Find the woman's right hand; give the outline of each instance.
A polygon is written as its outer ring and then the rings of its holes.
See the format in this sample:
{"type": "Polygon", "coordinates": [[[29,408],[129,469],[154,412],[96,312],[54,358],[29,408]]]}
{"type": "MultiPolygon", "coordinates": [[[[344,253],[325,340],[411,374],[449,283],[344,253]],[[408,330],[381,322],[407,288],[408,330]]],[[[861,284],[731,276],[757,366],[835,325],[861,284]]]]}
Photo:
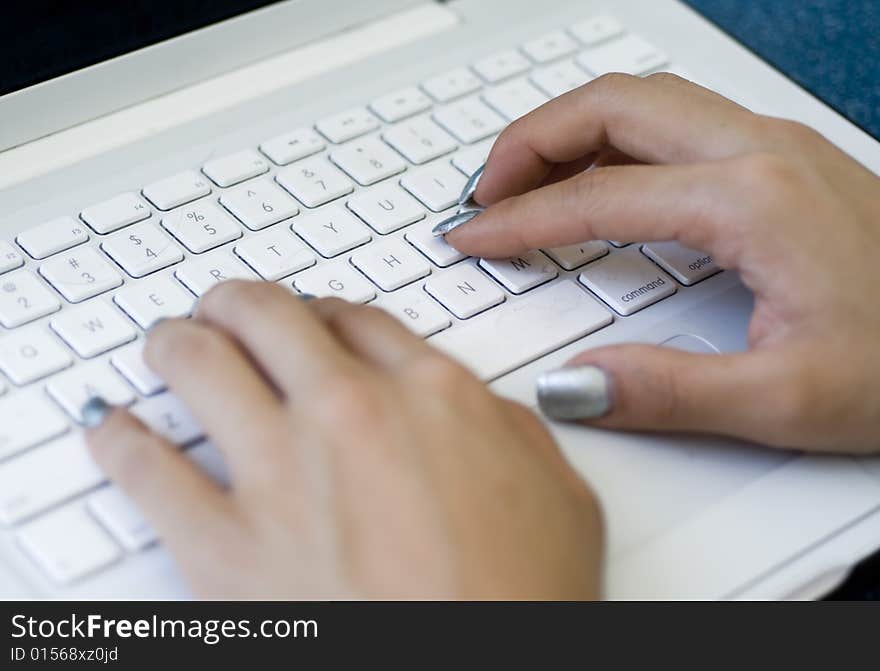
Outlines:
{"type": "Polygon", "coordinates": [[[552,101],[512,124],[494,145],[474,198],[489,209],[446,236],[451,245],[470,255],[503,258],[530,250],[600,239],[636,241],[678,240],[686,246],[709,252],[722,267],[736,269],[755,296],[747,352],[722,355],[693,354],[657,346],[619,345],[586,351],[569,364],[586,367],[582,383],[554,385],[552,372],[544,381],[546,394],[609,396],[606,403],[592,403],[605,414],[581,418],[594,425],[613,428],[714,432],[783,447],[868,454],[880,448],[880,179],[806,125],[757,115],[714,93],[675,76],[666,74],[640,78],[610,74],[552,101]]]}

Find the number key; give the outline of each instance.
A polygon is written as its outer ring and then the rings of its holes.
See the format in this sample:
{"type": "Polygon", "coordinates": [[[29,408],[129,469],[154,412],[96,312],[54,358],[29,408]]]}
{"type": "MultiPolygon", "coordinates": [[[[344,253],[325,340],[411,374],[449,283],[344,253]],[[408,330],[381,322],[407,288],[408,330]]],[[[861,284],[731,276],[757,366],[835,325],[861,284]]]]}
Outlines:
{"type": "Polygon", "coordinates": [[[0,324],[7,328],[14,328],[60,309],[61,305],[55,295],[31,273],[25,269],[5,276],[0,281],[0,324]]]}
{"type": "Polygon", "coordinates": [[[220,198],[220,203],[240,221],[251,230],[259,230],[299,214],[299,210],[294,200],[269,180],[263,179],[224,193],[220,198]]]}
{"type": "Polygon", "coordinates": [[[279,184],[307,207],[314,208],[347,194],[353,191],[353,184],[343,173],[322,158],[319,157],[298,162],[279,172],[276,177],[279,184]]]}
{"type": "Polygon", "coordinates": [[[152,223],[144,223],[110,237],[101,244],[103,251],[107,254],[132,277],[139,278],[183,260],[183,254],[171,238],[152,223]]]}
{"type": "Polygon", "coordinates": [[[184,208],[179,209],[173,213],[162,218],[161,223],[163,227],[171,233],[191,251],[195,253],[201,253],[219,246],[242,236],[242,230],[217,204],[211,201],[204,200],[184,208]]]}

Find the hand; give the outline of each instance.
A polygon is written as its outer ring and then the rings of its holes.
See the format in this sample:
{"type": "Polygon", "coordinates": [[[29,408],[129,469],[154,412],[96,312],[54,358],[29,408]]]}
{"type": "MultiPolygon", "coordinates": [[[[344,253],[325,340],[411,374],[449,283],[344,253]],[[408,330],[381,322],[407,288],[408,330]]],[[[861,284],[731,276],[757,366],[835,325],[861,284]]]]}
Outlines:
{"type": "Polygon", "coordinates": [[[630,241],[678,240],[686,246],[709,252],[722,267],[736,269],[755,296],[748,352],[720,356],[692,354],[661,347],[623,345],[586,351],[570,364],[585,367],[583,388],[571,387],[561,393],[609,396],[589,422],[602,427],[713,432],[790,448],[861,453],[880,451],[880,179],[810,129],[797,123],[756,115],[716,94],[670,74],[640,78],[610,74],[550,102],[510,126],[495,142],[474,198],[489,209],[447,235],[447,240],[461,251],[475,256],[506,257],[529,250],[599,239],[630,241]]]}
{"type": "Polygon", "coordinates": [[[582,599],[598,597],[602,531],[597,502],[569,467],[540,421],[528,409],[494,396],[477,379],[380,310],[328,299],[305,302],[277,285],[236,281],[221,285],[204,296],[194,319],[161,322],[148,337],[145,361],[187,405],[225,457],[232,478],[231,489],[222,490],[177,450],[123,409],[115,409],[87,438],[96,461],[148,516],[198,594],[207,597],[263,598],[582,599]]]}

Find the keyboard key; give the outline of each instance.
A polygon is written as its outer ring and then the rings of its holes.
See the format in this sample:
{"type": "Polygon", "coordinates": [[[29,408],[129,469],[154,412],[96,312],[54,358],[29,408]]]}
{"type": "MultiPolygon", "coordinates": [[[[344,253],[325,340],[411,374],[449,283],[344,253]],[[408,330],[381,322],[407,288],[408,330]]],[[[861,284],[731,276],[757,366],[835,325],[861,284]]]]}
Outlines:
{"type": "Polygon", "coordinates": [[[432,232],[433,227],[443,219],[445,215],[438,216],[434,215],[424,222],[419,224],[405,234],[404,238],[438,267],[447,267],[462,260],[467,257],[447,243],[443,237],[434,236],[432,232]]]}
{"type": "Polygon", "coordinates": [[[515,50],[509,49],[492,54],[477,61],[472,67],[486,82],[493,84],[525,72],[530,69],[531,64],[522,54],[515,50]]]}
{"type": "Polygon", "coordinates": [[[174,275],[180,281],[194,294],[200,297],[216,284],[233,279],[257,280],[256,275],[243,263],[227,250],[222,250],[208,256],[192,259],[175,271],[174,275]]]}
{"type": "Polygon", "coordinates": [[[203,200],[192,204],[162,218],[160,224],[188,249],[195,253],[201,253],[217,247],[242,236],[242,229],[214,200],[203,200]]]}
{"type": "Polygon", "coordinates": [[[611,314],[585,292],[570,281],[563,281],[540,288],[518,300],[511,301],[464,324],[433,336],[429,342],[465,365],[483,380],[489,381],[539,358],[613,322],[611,314]]]}
{"type": "Polygon", "coordinates": [[[575,244],[544,250],[556,263],[566,270],[573,270],[582,266],[596,259],[608,254],[608,245],[603,241],[590,241],[579,244],[575,244]]]}
{"type": "Polygon", "coordinates": [[[481,88],[481,82],[473,73],[464,67],[460,67],[438,76],[433,77],[423,82],[422,89],[438,102],[447,102],[459,97],[475,92],[481,88]]]}
{"type": "Polygon", "coordinates": [[[14,384],[24,385],[66,368],[72,364],[73,360],[69,353],[54,336],[41,328],[32,327],[0,337],[0,368],[14,384]]]}
{"type": "Polygon", "coordinates": [[[477,98],[467,98],[439,109],[433,117],[436,121],[464,144],[471,144],[495,135],[505,128],[507,123],[504,119],[477,98]]]}
{"type": "Polygon", "coordinates": [[[93,518],[87,512],[81,504],[75,504],[54,512],[23,527],[17,534],[17,540],[26,553],[49,578],[57,583],[66,584],[105,568],[121,558],[121,550],[93,518]]]}
{"type": "Polygon", "coordinates": [[[148,278],[131,285],[116,293],[113,300],[123,311],[145,331],[152,327],[159,319],[185,317],[192,313],[195,301],[194,297],[168,275],[148,278]]]}
{"type": "Polygon", "coordinates": [[[356,267],[385,292],[393,291],[424,277],[430,274],[431,270],[429,263],[418,252],[401,240],[386,240],[369,246],[352,255],[351,262],[356,267]]]}
{"type": "Polygon", "coordinates": [[[149,396],[159,393],[165,389],[165,383],[153,371],[148,368],[143,359],[144,340],[140,340],[117,350],[112,356],[110,360],[111,365],[124,376],[127,381],[142,395],[149,396]]]}
{"type": "Polygon", "coordinates": [[[445,329],[451,325],[450,315],[431,298],[426,294],[422,287],[415,286],[380,297],[376,304],[398,319],[418,336],[425,338],[445,329]]]}
{"type": "Polygon", "coordinates": [[[373,114],[363,107],[358,107],[326,118],[316,123],[316,129],[331,142],[338,144],[349,140],[379,128],[381,123],[373,114]]]}
{"type": "Polygon", "coordinates": [[[123,281],[122,276],[110,264],[107,260],[94,249],[86,247],[56,256],[42,264],[39,269],[40,274],[69,302],[76,303],[105,292],[121,285],[123,281]]]}
{"type": "Polygon", "coordinates": [[[676,242],[669,242],[655,242],[647,244],[642,247],[643,253],[659,265],[681,283],[686,286],[690,286],[723,270],[716,263],[711,255],[684,246],[676,242]]]}
{"type": "Polygon", "coordinates": [[[0,399],[0,459],[4,459],[26,449],[47,441],[66,432],[69,427],[68,422],[44,395],[42,389],[31,388],[0,399]]]}
{"type": "Polygon", "coordinates": [[[7,328],[14,328],[60,309],[61,303],[51,291],[29,271],[22,270],[3,276],[0,280],[0,324],[7,328]]]}
{"type": "Polygon", "coordinates": [[[574,24],[569,28],[569,32],[575,36],[581,43],[587,46],[594,46],[613,37],[620,35],[623,31],[623,27],[615,18],[608,16],[597,16],[574,24]]]}
{"type": "Polygon", "coordinates": [[[307,207],[314,208],[348,194],[353,191],[353,184],[345,175],[322,157],[317,157],[299,162],[278,172],[276,179],[279,184],[307,207]]]}
{"type": "Polygon", "coordinates": [[[480,259],[479,265],[512,293],[521,294],[558,277],[558,270],[544,254],[535,250],[514,258],[499,260],[480,259]]]}
{"type": "Polygon", "coordinates": [[[432,105],[431,100],[421,91],[414,87],[409,87],[385,95],[373,101],[370,105],[371,109],[387,123],[393,123],[430,109],[432,105]]]}
{"type": "Polygon", "coordinates": [[[376,292],[374,286],[344,259],[334,263],[320,265],[296,276],[292,286],[300,292],[320,297],[336,296],[353,303],[366,303],[376,298],[376,292]]]}
{"type": "Polygon", "coordinates": [[[661,67],[668,62],[668,57],[664,52],[656,48],[637,35],[630,34],[603,44],[593,49],[585,51],[578,55],[577,62],[589,72],[597,76],[609,72],[621,72],[634,75],[643,75],[661,67]]]}
{"type": "Polygon", "coordinates": [[[85,209],[80,214],[81,219],[91,227],[96,233],[105,234],[151,217],[151,211],[145,202],[134,193],[123,193],[109,200],[85,209]]]}
{"type": "Polygon", "coordinates": [[[197,440],[203,435],[203,431],[184,404],[174,395],[167,392],[141,401],[132,406],[131,411],[135,415],[155,432],[170,442],[176,445],[186,445],[197,440]]]}
{"type": "Polygon", "coordinates": [[[457,204],[462,190],[467,182],[466,177],[448,163],[437,163],[408,173],[401,179],[401,185],[427,207],[434,212],[445,210],[457,204]]]}
{"type": "Polygon", "coordinates": [[[466,319],[504,302],[505,296],[502,290],[487,277],[470,264],[464,264],[431,276],[425,284],[425,290],[451,312],[460,319],[466,319]]]}
{"type": "Polygon", "coordinates": [[[65,311],[50,321],[51,328],[82,358],[90,358],[135,339],[136,331],[126,318],[109,304],[101,301],[91,301],[85,305],[65,311]]]}
{"type": "Polygon", "coordinates": [[[300,128],[271,139],[260,145],[259,149],[275,163],[282,166],[312,155],[324,149],[327,143],[311,128],[300,128]]]}
{"type": "Polygon", "coordinates": [[[380,234],[387,234],[425,218],[425,210],[415,199],[395,184],[386,184],[367,191],[362,192],[348,201],[347,206],[372,228],[380,234]]]}
{"type": "Polygon", "coordinates": [[[161,210],[169,210],[198,199],[211,193],[211,188],[206,178],[195,171],[189,170],[146,186],[142,190],[143,195],[156,207],[161,210]]]}
{"type": "Polygon", "coordinates": [[[579,280],[617,312],[625,317],[677,292],[676,285],[671,277],[659,269],[636,249],[629,249],[608,256],[588,266],[579,276],[579,280]]]}
{"type": "Polygon", "coordinates": [[[268,162],[254,150],[248,149],[206,162],[201,171],[206,175],[216,184],[221,187],[229,187],[262,174],[269,170],[268,162]]]}
{"type": "Polygon", "coordinates": [[[384,133],[383,139],[414,164],[422,164],[451,152],[457,148],[456,140],[428,117],[422,116],[399,123],[384,133]]]}
{"type": "Polygon", "coordinates": [[[370,137],[353,141],[337,149],[330,154],[330,159],[339,167],[362,186],[368,186],[404,171],[407,166],[406,162],[395,152],[384,143],[374,137],[370,137]]]}
{"type": "Polygon", "coordinates": [[[532,73],[530,79],[539,89],[552,98],[562,95],[589,82],[593,78],[572,60],[567,59],[538,69],[532,73]]]}
{"type": "Polygon", "coordinates": [[[102,250],[107,254],[132,277],[139,278],[184,260],[183,253],[167,234],[152,223],[146,222],[108,238],[101,243],[102,250]]]}
{"type": "Polygon", "coordinates": [[[223,193],[220,198],[220,203],[242,223],[252,230],[259,230],[297,215],[299,211],[295,201],[284,191],[268,179],[262,179],[223,193]]]}
{"type": "Polygon", "coordinates": [[[336,256],[370,241],[371,236],[368,228],[346,208],[340,204],[333,204],[318,211],[301,216],[292,226],[292,230],[300,236],[311,246],[323,256],[328,258],[336,256]]]}
{"type": "Polygon", "coordinates": [[[550,62],[571,54],[577,50],[578,46],[576,42],[562,31],[555,31],[532,40],[524,44],[521,48],[525,54],[535,62],[541,64],[550,62]]]}
{"type": "Polygon", "coordinates": [[[487,103],[509,121],[513,121],[534,110],[548,101],[547,96],[530,83],[526,78],[518,79],[490,88],[484,93],[483,98],[487,103]]]}
{"type": "Polygon", "coordinates": [[[54,254],[71,248],[87,241],[89,236],[84,225],[70,217],[61,217],[44,223],[20,233],[15,240],[32,258],[42,259],[54,254]]]}
{"type": "Polygon", "coordinates": [[[86,504],[89,511],[111,534],[115,539],[119,543],[129,552],[137,552],[154,543],[158,540],[158,535],[151,525],[136,507],[129,497],[116,487],[111,485],[103,488],[88,497],[86,504]]]}
{"type": "Polygon", "coordinates": [[[269,231],[246,238],[235,246],[234,252],[265,280],[276,281],[316,264],[316,257],[287,227],[275,227],[269,231]]]}
{"type": "Polygon", "coordinates": [[[481,167],[485,164],[494,142],[494,138],[475,146],[465,149],[457,153],[452,160],[452,164],[465,175],[469,177],[481,167]]]}
{"type": "Polygon", "coordinates": [[[136,397],[133,391],[113,369],[104,361],[94,361],[73,368],[52,378],[45,387],[49,394],[76,422],[82,423],[81,408],[86,401],[98,395],[113,406],[127,406],[134,402],[136,397]]]}
{"type": "Polygon", "coordinates": [[[12,245],[0,239],[0,274],[7,272],[14,269],[18,268],[24,264],[24,258],[12,245]]]}

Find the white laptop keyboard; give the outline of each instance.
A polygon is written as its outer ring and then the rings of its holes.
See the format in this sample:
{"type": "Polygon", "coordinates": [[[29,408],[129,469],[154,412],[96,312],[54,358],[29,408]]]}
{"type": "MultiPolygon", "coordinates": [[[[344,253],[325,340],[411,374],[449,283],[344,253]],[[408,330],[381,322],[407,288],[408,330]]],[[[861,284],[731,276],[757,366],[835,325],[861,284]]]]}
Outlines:
{"type": "Polygon", "coordinates": [[[0,523],[19,549],[52,582],[61,585],[86,578],[156,543],[156,536],[137,511],[91,462],[78,428],[80,406],[93,394],[127,406],[221,479],[224,467],[190,415],[140,359],[144,333],[158,318],[190,315],[195,299],[225,278],[247,278],[278,282],[294,291],[382,305],[424,338],[466,363],[487,381],[647,307],[719,271],[709,256],[674,244],[627,245],[602,241],[532,252],[506,261],[468,259],[430,233],[434,225],[451,214],[467,177],[483,163],[496,136],[511,120],[609,70],[643,74],[671,67],[665,55],[606,16],[585,21],[436,76],[263,142],[145,185],[131,184],[131,191],[44,223],[0,244],[0,523]]]}

